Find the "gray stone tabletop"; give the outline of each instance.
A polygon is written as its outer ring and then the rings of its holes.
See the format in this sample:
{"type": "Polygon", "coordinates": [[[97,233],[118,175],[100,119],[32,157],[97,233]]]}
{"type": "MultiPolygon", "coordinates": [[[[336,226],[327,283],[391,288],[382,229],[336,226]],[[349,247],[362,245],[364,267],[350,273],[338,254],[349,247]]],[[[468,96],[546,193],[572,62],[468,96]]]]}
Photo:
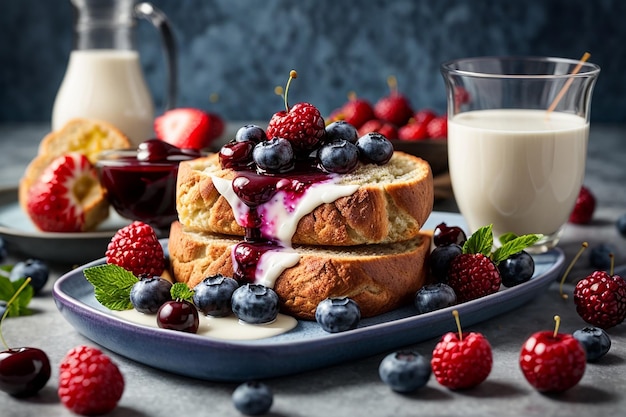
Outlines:
{"type": "MultiPolygon", "coordinates": [[[[519,351],[524,342],[534,331],[553,329],[553,316],[558,313],[562,318],[561,332],[571,332],[586,325],[576,313],[572,301],[561,299],[556,281],[548,290],[520,308],[466,329],[483,333],[493,346],[494,366],[487,380],[476,388],[464,391],[451,391],[440,385],[432,377],[427,386],[409,395],[396,394],[380,381],[377,370],[383,354],[301,374],[267,380],[274,393],[274,403],[269,416],[328,416],[332,415],[389,416],[417,415],[438,416],[621,416],[626,408],[626,324],[608,330],[613,342],[611,350],[599,363],[588,364],[584,377],[577,386],[560,395],[544,395],[537,392],[526,382],[518,366],[519,351]]],[[[596,196],[598,204],[592,224],[583,226],[568,225],[560,246],[569,262],[584,240],[591,246],[607,241],[615,246],[617,264],[626,264],[626,240],[619,235],[615,227],[617,217],[626,212],[626,126],[592,125],[585,183],[596,196]]],[[[231,404],[231,394],[237,384],[201,381],[159,371],[129,360],[113,352],[107,351],[119,365],[126,381],[125,392],[118,407],[111,416],[233,416],[240,415],[231,404]]],[[[61,405],[56,394],[59,362],[69,349],[80,344],[95,345],[67,323],[56,309],[51,293],[54,280],[73,267],[66,265],[52,265],[53,275],[45,290],[31,302],[36,314],[8,320],[2,325],[5,338],[12,346],[37,346],[47,351],[53,365],[53,374],[47,385],[38,396],[28,399],[16,399],[0,392],[0,416],[7,417],[72,416],[70,412],[61,405]]],[[[26,165],[35,153],[39,141],[47,131],[47,125],[0,125],[0,187],[15,187],[26,165]]],[[[565,289],[571,292],[574,281],[593,271],[584,255],[571,274],[565,289]]],[[[432,339],[409,347],[429,357],[437,341],[432,339]]],[[[454,201],[437,202],[437,210],[454,211],[454,201]]],[[[23,258],[21,254],[12,254],[7,263],[23,258]]]]}

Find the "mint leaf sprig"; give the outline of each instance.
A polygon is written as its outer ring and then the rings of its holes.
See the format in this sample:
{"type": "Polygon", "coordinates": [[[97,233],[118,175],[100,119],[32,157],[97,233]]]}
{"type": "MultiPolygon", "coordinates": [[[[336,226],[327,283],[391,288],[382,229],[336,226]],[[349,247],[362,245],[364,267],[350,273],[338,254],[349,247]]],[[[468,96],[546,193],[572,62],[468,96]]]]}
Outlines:
{"type": "Polygon", "coordinates": [[[32,314],[32,310],[28,306],[33,296],[34,292],[32,285],[26,285],[27,278],[21,278],[12,282],[9,277],[0,276],[0,300],[7,302],[5,316],[8,317],[15,317],[28,315],[32,314]],[[22,290],[19,289],[24,286],[22,290]],[[14,297],[16,298],[12,301],[11,301],[14,297]]]}
{"type": "Polygon", "coordinates": [[[512,255],[521,251],[531,246],[544,236],[540,234],[531,234],[519,236],[512,233],[507,233],[502,235],[499,240],[502,245],[493,252],[494,239],[493,238],[493,224],[482,227],[475,231],[467,240],[464,244],[462,249],[464,254],[476,254],[480,253],[490,258],[496,265],[508,258],[512,255]]]}
{"type": "Polygon", "coordinates": [[[138,278],[131,272],[123,268],[113,264],[105,264],[83,269],[84,277],[94,286],[94,294],[97,301],[105,307],[111,310],[119,311],[132,309],[133,306],[130,300],[130,292],[134,284],[138,282],[138,278]]]}
{"type": "Polygon", "coordinates": [[[194,291],[190,289],[186,283],[178,282],[172,285],[170,292],[172,299],[177,300],[183,300],[187,301],[192,302],[194,293],[194,291]]]}

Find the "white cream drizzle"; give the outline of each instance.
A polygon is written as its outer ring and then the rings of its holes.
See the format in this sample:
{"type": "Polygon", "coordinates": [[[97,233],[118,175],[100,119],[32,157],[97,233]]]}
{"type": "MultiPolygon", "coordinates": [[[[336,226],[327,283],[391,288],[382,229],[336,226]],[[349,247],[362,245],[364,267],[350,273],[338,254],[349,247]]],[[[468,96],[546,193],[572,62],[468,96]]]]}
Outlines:
{"type": "MultiPolygon", "coordinates": [[[[257,266],[255,280],[259,283],[272,288],[276,279],[285,269],[295,266],[299,261],[300,255],[292,249],[292,239],[300,220],[320,205],[326,203],[331,203],[342,197],[350,196],[360,187],[356,185],[339,185],[330,180],[310,185],[299,198],[297,198],[294,204],[287,203],[288,193],[284,191],[279,191],[267,202],[261,205],[257,209],[262,222],[261,229],[264,236],[280,243],[284,247],[263,253],[257,266]]],[[[238,224],[243,227],[243,221],[247,216],[250,209],[235,193],[232,186],[232,181],[211,175],[211,177],[216,189],[229,203],[238,224]]]]}

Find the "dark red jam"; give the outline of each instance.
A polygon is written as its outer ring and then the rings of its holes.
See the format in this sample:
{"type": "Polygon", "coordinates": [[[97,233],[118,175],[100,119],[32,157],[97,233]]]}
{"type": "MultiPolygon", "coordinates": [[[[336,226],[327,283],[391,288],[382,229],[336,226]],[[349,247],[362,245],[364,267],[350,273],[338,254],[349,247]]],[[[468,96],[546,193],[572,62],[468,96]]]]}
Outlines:
{"type": "Polygon", "coordinates": [[[234,266],[234,278],[241,283],[248,282],[254,282],[258,263],[262,255],[269,251],[276,250],[291,244],[291,242],[277,242],[263,230],[263,212],[261,206],[276,196],[278,192],[282,191],[284,208],[289,212],[293,212],[306,191],[311,185],[329,180],[331,176],[321,172],[290,172],[286,174],[274,175],[265,175],[250,171],[240,171],[232,183],[235,194],[251,209],[244,219],[240,219],[245,230],[245,236],[244,241],[237,244],[233,252],[234,266]]]}

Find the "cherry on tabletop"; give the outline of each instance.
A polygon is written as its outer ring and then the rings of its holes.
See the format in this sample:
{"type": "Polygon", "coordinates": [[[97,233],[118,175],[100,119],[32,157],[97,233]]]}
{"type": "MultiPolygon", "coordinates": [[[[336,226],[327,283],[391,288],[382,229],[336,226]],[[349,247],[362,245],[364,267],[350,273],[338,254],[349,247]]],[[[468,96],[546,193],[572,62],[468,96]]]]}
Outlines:
{"type": "MultiPolygon", "coordinates": [[[[10,348],[4,339],[1,332],[1,325],[8,313],[6,310],[0,317],[0,339],[7,350],[0,352],[0,390],[17,397],[26,397],[35,395],[45,386],[50,377],[51,371],[49,358],[43,350],[31,347],[10,348]]],[[[27,278],[23,284],[15,293],[6,305],[7,310],[26,286],[29,285],[30,278],[27,278]]]]}
{"type": "Polygon", "coordinates": [[[531,385],[540,392],[560,392],[568,390],[577,384],[584,375],[586,363],[586,353],[580,342],[570,334],[558,333],[560,322],[560,316],[555,316],[555,331],[539,331],[530,336],[522,347],[519,358],[520,367],[524,376],[531,385]]]}

